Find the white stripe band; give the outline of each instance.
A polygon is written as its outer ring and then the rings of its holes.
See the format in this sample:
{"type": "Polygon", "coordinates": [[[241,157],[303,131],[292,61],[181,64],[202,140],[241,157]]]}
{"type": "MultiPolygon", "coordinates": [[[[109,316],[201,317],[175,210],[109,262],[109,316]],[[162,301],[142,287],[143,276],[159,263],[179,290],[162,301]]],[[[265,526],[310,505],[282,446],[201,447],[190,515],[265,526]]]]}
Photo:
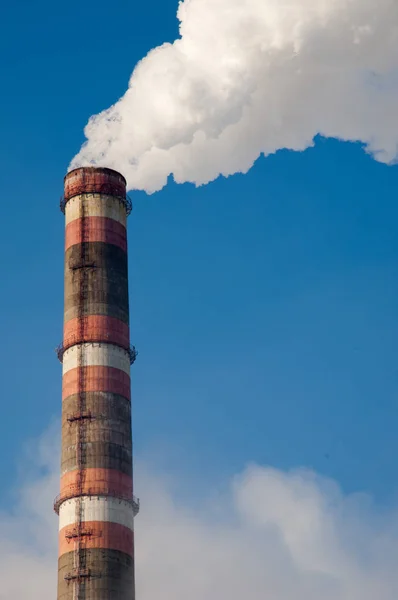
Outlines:
{"type": "Polygon", "coordinates": [[[85,343],[75,345],[65,351],[63,357],[63,375],[70,370],[83,366],[101,366],[119,369],[130,375],[130,358],[127,351],[117,346],[106,343],[85,343]]]}
{"type": "Polygon", "coordinates": [[[117,523],[134,531],[134,517],[132,505],[125,501],[110,497],[83,497],[81,498],[73,498],[62,503],[59,512],[59,531],[65,527],[74,525],[77,520],[77,516],[79,508],[76,503],[81,503],[81,520],[84,522],[89,521],[117,523]]]}
{"type": "Polygon", "coordinates": [[[70,222],[83,216],[82,208],[82,204],[84,201],[84,216],[89,217],[102,217],[114,219],[126,227],[126,208],[122,203],[111,196],[96,194],[84,194],[82,195],[76,196],[66,202],[65,212],[66,224],[67,226],[70,222]]]}

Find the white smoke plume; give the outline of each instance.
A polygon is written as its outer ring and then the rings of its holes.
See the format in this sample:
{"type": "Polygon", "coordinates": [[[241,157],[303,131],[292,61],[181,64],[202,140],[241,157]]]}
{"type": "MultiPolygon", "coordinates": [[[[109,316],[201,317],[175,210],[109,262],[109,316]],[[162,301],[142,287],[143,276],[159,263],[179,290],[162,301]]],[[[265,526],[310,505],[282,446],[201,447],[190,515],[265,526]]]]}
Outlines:
{"type": "Polygon", "coordinates": [[[162,189],[171,173],[177,183],[192,182],[198,185],[239,172],[247,172],[261,154],[267,155],[281,149],[303,150],[311,145],[316,134],[351,141],[360,141],[377,160],[388,163],[396,161],[398,151],[398,0],[185,0],[179,4],[180,38],[154,49],[136,66],[125,94],[115,105],[90,119],[85,131],[87,141],[72,162],[70,168],[92,164],[116,168],[127,177],[129,189],[142,189],[150,193],[162,189]]]}
{"type": "MultiPolygon", "coordinates": [[[[135,486],[141,498],[141,511],[136,521],[136,550],[137,600],[154,600],[161,597],[165,600],[216,600],[220,598],[262,600],[396,600],[398,592],[398,514],[397,510],[385,511],[372,505],[371,499],[365,495],[344,495],[336,484],[307,470],[284,472],[271,468],[252,465],[231,481],[224,491],[197,494],[194,502],[177,500],[174,484],[180,489],[177,481],[171,482],[153,468],[140,465],[135,486]]],[[[59,462],[55,449],[58,445],[58,428],[56,434],[45,435],[44,441],[32,445],[31,455],[39,458],[38,465],[26,460],[21,466],[28,480],[22,482],[12,509],[0,513],[0,600],[53,600],[56,595],[57,552],[56,541],[57,520],[52,511],[52,502],[58,488],[59,462]]],[[[2,501],[9,490],[3,488],[2,501]]],[[[194,487],[203,490],[199,480],[194,487]]]]}

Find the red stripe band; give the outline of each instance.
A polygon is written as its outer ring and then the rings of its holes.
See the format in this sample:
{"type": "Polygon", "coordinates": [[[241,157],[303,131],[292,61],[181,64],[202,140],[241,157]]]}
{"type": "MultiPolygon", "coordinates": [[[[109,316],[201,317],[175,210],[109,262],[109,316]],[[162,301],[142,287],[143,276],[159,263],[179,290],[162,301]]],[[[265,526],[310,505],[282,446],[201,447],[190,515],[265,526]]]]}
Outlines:
{"type": "Polygon", "coordinates": [[[65,232],[65,251],[71,246],[85,242],[105,242],[119,247],[127,252],[127,235],[126,228],[120,223],[113,219],[105,217],[89,217],[75,219],[66,225],[65,232]]]}
{"type": "Polygon", "coordinates": [[[73,369],[64,374],[62,382],[62,398],[63,400],[72,395],[83,392],[108,392],[118,394],[130,400],[130,377],[123,371],[117,368],[100,366],[88,366],[73,369]]]}
{"type": "Polygon", "coordinates": [[[91,316],[79,317],[67,321],[64,326],[64,337],[63,344],[64,350],[75,344],[86,342],[102,342],[113,343],[127,349],[129,348],[129,326],[125,323],[116,318],[100,315],[89,315],[91,316]]]}
{"type": "Polygon", "coordinates": [[[99,193],[119,196],[125,198],[126,190],[126,179],[119,173],[111,169],[94,167],[84,167],[75,169],[67,174],[64,181],[64,196],[66,200],[78,194],[99,193]]]}
{"type": "Polygon", "coordinates": [[[75,525],[65,527],[59,531],[59,556],[72,551],[78,547],[81,549],[92,549],[96,548],[117,550],[133,556],[133,531],[127,527],[116,523],[100,521],[88,521],[82,523],[79,528],[75,525]]]}
{"type": "Polygon", "coordinates": [[[83,471],[77,470],[70,471],[64,474],[61,478],[61,491],[60,495],[61,499],[68,499],[76,496],[87,495],[109,495],[127,500],[131,500],[133,493],[133,486],[132,475],[127,475],[117,470],[100,468],[88,468],[83,471]],[[83,473],[83,481],[81,481],[81,476],[79,477],[83,473]]]}

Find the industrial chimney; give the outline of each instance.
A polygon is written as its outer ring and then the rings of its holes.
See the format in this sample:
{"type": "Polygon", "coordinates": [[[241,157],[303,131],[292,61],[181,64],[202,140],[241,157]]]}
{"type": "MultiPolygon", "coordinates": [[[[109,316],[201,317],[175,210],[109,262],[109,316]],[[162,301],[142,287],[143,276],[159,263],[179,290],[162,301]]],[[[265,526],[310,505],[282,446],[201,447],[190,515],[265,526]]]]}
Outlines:
{"type": "Polygon", "coordinates": [[[65,260],[64,335],[58,355],[63,365],[61,487],[54,507],[59,516],[59,547],[58,600],[134,600],[134,564],[133,521],[139,507],[133,495],[130,378],[130,366],[136,358],[135,348],[130,346],[126,220],[132,206],[126,195],[126,182],[122,175],[110,169],[86,167],[71,171],[66,177],[61,207],[66,219],[65,260]]]}

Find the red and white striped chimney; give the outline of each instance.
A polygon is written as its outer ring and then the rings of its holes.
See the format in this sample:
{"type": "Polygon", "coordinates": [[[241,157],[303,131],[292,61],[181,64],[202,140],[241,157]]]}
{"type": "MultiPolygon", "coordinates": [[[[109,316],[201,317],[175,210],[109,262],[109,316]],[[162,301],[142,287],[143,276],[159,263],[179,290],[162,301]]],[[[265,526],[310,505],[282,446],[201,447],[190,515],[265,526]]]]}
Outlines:
{"type": "Polygon", "coordinates": [[[66,218],[64,324],[64,339],[58,354],[63,363],[61,488],[54,507],[59,516],[59,559],[58,600],[134,600],[134,565],[133,520],[138,511],[138,504],[133,495],[130,372],[130,367],[136,356],[135,348],[130,347],[126,219],[132,207],[126,195],[126,183],[122,175],[110,169],[86,167],[74,170],[65,177],[65,189],[61,206],[66,218]]]}

